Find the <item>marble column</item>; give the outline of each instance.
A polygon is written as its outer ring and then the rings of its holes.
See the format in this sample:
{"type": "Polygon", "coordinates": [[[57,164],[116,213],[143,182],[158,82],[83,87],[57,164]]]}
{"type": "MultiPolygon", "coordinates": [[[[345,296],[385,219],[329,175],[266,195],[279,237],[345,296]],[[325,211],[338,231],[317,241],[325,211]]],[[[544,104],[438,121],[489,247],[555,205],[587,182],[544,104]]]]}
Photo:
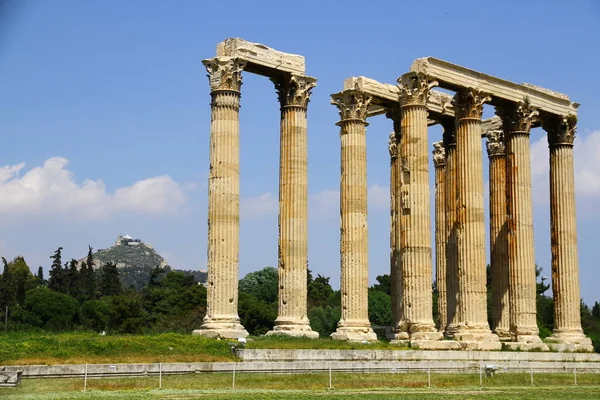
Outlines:
{"type": "Polygon", "coordinates": [[[542,343],[539,334],[536,317],[536,289],[535,258],[533,228],[533,211],[531,186],[530,133],[531,125],[538,114],[526,99],[519,103],[510,103],[496,107],[496,112],[503,122],[506,150],[506,187],[508,235],[509,287],[510,315],[510,331],[513,341],[518,343],[517,347],[525,349],[538,348],[542,350],[548,350],[547,346],[542,343]]]}
{"type": "MultiPolygon", "coordinates": [[[[453,100],[456,119],[456,173],[457,197],[455,231],[456,229],[458,286],[457,329],[453,336],[459,341],[492,342],[489,348],[501,348],[497,336],[491,333],[487,318],[486,266],[483,179],[482,166],[481,121],[484,103],[492,99],[477,89],[465,88],[459,90],[453,100]]],[[[487,348],[483,345],[479,348],[487,348]]]]}
{"type": "Polygon", "coordinates": [[[432,316],[432,257],[429,176],[428,122],[427,101],[429,90],[438,83],[432,82],[425,75],[413,73],[404,74],[399,80],[401,115],[401,128],[402,136],[399,149],[399,161],[401,165],[399,173],[401,184],[399,191],[399,207],[398,212],[400,226],[400,260],[403,286],[402,291],[403,316],[396,339],[427,340],[439,340],[443,336],[435,327],[432,316]]]}
{"type": "Polygon", "coordinates": [[[372,98],[369,95],[359,90],[346,90],[332,96],[332,101],[339,109],[341,120],[336,124],[340,126],[341,154],[340,212],[341,216],[341,236],[340,241],[341,263],[341,317],[336,331],[331,335],[333,339],[354,341],[373,340],[377,339],[368,319],[368,251],[366,142],[367,110],[372,98]]]}
{"type": "Polygon", "coordinates": [[[281,109],[280,154],[279,197],[279,234],[278,297],[279,301],[278,314],[274,328],[267,335],[276,334],[317,338],[319,334],[311,329],[307,315],[308,228],[308,196],[307,183],[308,179],[307,160],[307,107],[311,91],[316,85],[316,78],[292,75],[273,80],[278,93],[281,109]]]}
{"type": "Polygon", "coordinates": [[[551,224],[552,280],[552,285],[554,301],[554,329],[552,335],[546,340],[560,345],[549,345],[558,349],[573,350],[593,351],[591,340],[584,335],[581,325],[580,314],[580,297],[578,251],[576,222],[575,189],[573,159],[573,147],[576,125],[576,117],[572,116],[565,117],[548,115],[543,117],[542,121],[543,127],[547,132],[550,151],[550,190],[551,224]]]}
{"type": "Polygon", "coordinates": [[[243,63],[234,58],[220,57],[202,61],[208,72],[211,91],[210,166],[208,189],[208,248],[207,311],[202,326],[192,333],[209,337],[224,338],[236,338],[245,337],[249,334],[240,323],[238,312],[239,202],[239,113],[243,63]]]}
{"type": "Polygon", "coordinates": [[[487,151],[489,159],[489,182],[490,242],[490,259],[492,300],[491,309],[492,331],[497,334],[501,340],[510,340],[510,319],[508,253],[506,194],[506,157],[504,141],[504,135],[502,130],[493,130],[486,133],[487,143],[487,151]]]}
{"type": "Polygon", "coordinates": [[[445,174],[445,229],[446,245],[445,252],[446,274],[446,300],[447,320],[444,327],[445,333],[448,337],[452,337],[457,328],[458,286],[458,267],[456,233],[456,213],[457,197],[456,174],[456,123],[453,119],[441,121],[444,130],[443,135],[443,140],[445,148],[446,161],[445,174]]]}
{"type": "Polygon", "coordinates": [[[433,161],[435,169],[435,229],[436,273],[436,286],[438,293],[438,297],[439,331],[443,332],[447,325],[447,291],[446,268],[446,243],[447,237],[446,233],[445,202],[446,198],[445,194],[446,178],[446,156],[443,142],[434,142],[433,161]]]}
{"type": "MultiPolygon", "coordinates": [[[[399,163],[397,157],[400,135],[395,131],[390,134],[389,139],[388,146],[390,157],[390,270],[392,321],[392,330],[388,332],[388,336],[393,338],[394,329],[399,323],[402,317],[402,276],[399,263],[399,232],[397,207],[398,189],[399,191],[398,167],[399,163]]],[[[397,128],[399,133],[399,113],[398,116],[398,124],[394,124],[397,128]]]]}

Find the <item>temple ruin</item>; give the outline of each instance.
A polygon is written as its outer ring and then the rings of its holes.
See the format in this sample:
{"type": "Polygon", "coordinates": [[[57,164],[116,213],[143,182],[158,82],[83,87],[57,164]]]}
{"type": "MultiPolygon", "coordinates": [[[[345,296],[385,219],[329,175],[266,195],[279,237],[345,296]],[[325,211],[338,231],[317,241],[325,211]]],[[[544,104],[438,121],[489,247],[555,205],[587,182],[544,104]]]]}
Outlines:
{"type": "MultiPolygon", "coordinates": [[[[517,84],[430,57],[416,60],[395,86],[363,77],[346,78],[342,91],[331,95],[331,102],[339,109],[341,152],[340,210],[341,318],[333,339],[360,341],[377,340],[369,322],[367,305],[368,257],[366,131],[368,117],[385,114],[392,122],[393,130],[389,139],[390,167],[390,265],[393,323],[387,335],[395,343],[426,349],[461,349],[498,350],[503,348],[526,350],[592,351],[591,341],[582,332],[579,310],[579,283],[573,161],[573,144],[578,106],[565,95],[529,84],[517,84]],[[544,341],[540,339],[536,321],[536,286],[529,130],[541,126],[547,133],[549,146],[552,276],[555,318],[554,333],[544,341]],[[486,270],[482,137],[486,140],[489,160],[490,257],[492,293],[492,327],[487,323],[486,270]],[[435,170],[435,238],[431,234],[428,126],[441,124],[444,136],[433,144],[433,163],[435,170]],[[440,321],[438,326],[433,322],[431,289],[434,250],[440,321]],[[496,117],[482,121],[484,104],[495,106],[496,117]],[[435,90],[436,85],[454,95],[435,90]]],[[[208,311],[203,325],[193,333],[216,337],[240,337],[248,335],[239,322],[237,303],[239,220],[239,107],[242,70],[267,76],[275,83],[281,106],[281,133],[279,211],[279,313],[271,333],[315,337],[306,315],[307,229],[307,195],[306,108],[316,79],[305,76],[304,58],[238,39],[228,39],[217,46],[217,57],[203,61],[209,73],[212,101],[210,152],[208,261],[208,311]]]]}

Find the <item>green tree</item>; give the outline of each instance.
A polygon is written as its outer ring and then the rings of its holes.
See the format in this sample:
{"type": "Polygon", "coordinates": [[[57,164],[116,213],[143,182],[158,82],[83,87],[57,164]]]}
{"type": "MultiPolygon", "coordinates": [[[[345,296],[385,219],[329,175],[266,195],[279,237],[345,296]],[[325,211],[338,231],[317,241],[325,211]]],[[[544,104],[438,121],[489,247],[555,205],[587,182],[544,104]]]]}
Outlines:
{"type": "Polygon", "coordinates": [[[368,313],[370,322],[375,326],[391,326],[392,322],[391,296],[382,291],[371,288],[368,292],[368,313]]]}
{"type": "Polygon", "coordinates": [[[96,275],[94,269],[93,252],[93,248],[90,246],[88,246],[88,252],[86,260],[81,266],[79,272],[79,295],[78,299],[82,302],[89,300],[95,299],[96,295],[96,275]]]}
{"type": "Polygon", "coordinates": [[[79,307],[77,300],[65,294],[57,292],[45,287],[39,286],[34,289],[30,290],[26,293],[25,304],[24,309],[29,312],[38,316],[41,324],[45,329],[56,331],[71,330],[78,321],[79,307]]]}
{"type": "Polygon", "coordinates": [[[62,247],[59,247],[55,252],[50,258],[53,260],[49,274],[49,280],[48,287],[52,290],[62,293],[66,293],[68,292],[66,272],[62,266],[62,247]]]}
{"type": "Polygon", "coordinates": [[[277,316],[277,305],[275,302],[271,303],[258,299],[252,294],[244,291],[240,291],[238,301],[238,312],[242,324],[251,335],[261,335],[272,329],[275,320],[277,316]]]}
{"type": "Polygon", "coordinates": [[[341,317],[341,311],[339,306],[334,307],[328,305],[322,306],[315,307],[309,310],[308,315],[310,322],[311,329],[319,333],[320,337],[328,337],[336,330],[337,324],[341,317]]]}
{"type": "Polygon", "coordinates": [[[108,296],[117,295],[122,292],[122,287],[121,282],[119,278],[119,273],[118,268],[115,263],[109,262],[100,267],[100,275],[99,288],[100,296],[108,296]]]}
{"type": "Polygon", "coordinates": [[[46,283],[45,279],[44,278],[43,269],[40,265],[38,268],[37,274],[36,276],[40,285],[45,285],[46,283]]]}
{"type": "Polygon", "coordinates": [[[2,302],[2,310],[7,306],[11,308],[19,304],[23,304],[25,300],[26,292],[31,289],[35,288],[39,284],[37,278],[34,277],[22,255],[14,258],[11,262],[7,262],[3,257],[2,259],[4,266],[3,272],[0,278],[0,298],[2,302]]]}
{"type": "Polygon", "coordinates": [[[244,278],[239,281],[239,291],[251,294],[257,299],[266,303],[272,303],[277,301],[278,295],[278,272],[276,268],[272,267],[266,267],[261,270],[249,273],[244,278]]]}
{"type": "Polygon", "coordinates": [[[307,288],[308,308],[310,308],[329,305],[333,306],[332,302],[335,295],[335,293],[331,286],[329,282],[330,278],[328,277],[324,277],[319,274],[314,280],[309,283],[307,288]]]}
{"type": "Polygon", "coordinates": [[[592,316],[600,320],[600,302],[599,304],[596,300],[592,308],[592,316]]]}
{"type": "Polygon", "coordinates": [[[385,275],[380,275],[376,277],[377,283],[373,285],[373,289],[379,291],[381,291],[391,296],[391,284],[390,275],[388,274],[383,274],[385,275]]]}
{"type": "Polygon", "coordinates": [[[99,300],[89,300],[84,302],[81,307],[80,318],[82,325],[86,328],[100,332],[108,329],[108,324],[111,314],[110,303],[109,298],[99,300]]]}
{"type": "Polygon", "coordinates": [[[104,299],[109,302],[110,314],[107,326],[111,332],[123,334],[134,334],[141,333],[146,326],[145,322],[148,314],[143,309],[141,296],[133,290],[129,290],[119,295],[110,296],[104,299]]]}

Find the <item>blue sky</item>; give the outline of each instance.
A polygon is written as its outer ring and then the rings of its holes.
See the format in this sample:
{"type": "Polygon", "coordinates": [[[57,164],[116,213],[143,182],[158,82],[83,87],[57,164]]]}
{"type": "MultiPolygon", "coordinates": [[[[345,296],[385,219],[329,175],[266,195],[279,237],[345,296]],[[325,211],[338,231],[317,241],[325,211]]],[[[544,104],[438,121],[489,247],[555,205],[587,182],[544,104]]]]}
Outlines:
{"type": "MultiPolygon", "coordinates": [[[[329,104],[329,95],[341,89],[344,78],[362,75],[393,84],[417,57],[433,56],[517,82],[529,82],[564,93],[581,104],[576,152],[578,219],[582,295],[587,303],[599,300],[597,250],[600,190],[600,81],[598,77],[600,26],[600,2],[592,0],[456,1],[401,2],[387,1],[225,2],[134,0],[74,1],[5,0],[0,9],[0,254],[7,258],[24,255],[32,268],[50,265],[49,254],[63,245],[66,257],[83,257],[89,243],[97,249],[112,245],[118,233],[129,234],[150,243],[176,268],[205,269],[208,155],[210,113],[208,79],[200,60],[214,56],[216,44],[228,37],[238,37],[306,57],[307,73],[319,79],[309,105],[309,266],[316,273],[332,277],[333,286],[339,286],[339,144],[336,109],[329,104]]],[[[241,275],[277,263],[277,226],[279,106],[271,81],[245,73],[242,91],[241,130],[241,275]]],[[[389,271],[389,158],[386,139],[392,128],[389,120],[379,116],[369,121],[368,140],[370,278],[389,271]]],[[[536,260],[550,277],[548,181],[548,152],[544,132],[537,128],[531,135],[533,168],[536,260]]],[[[429,142],[441,140],[440,128],[431,128],[429,142]]],[[[487,181],[487,159],[482,166],[487,181]]]]}

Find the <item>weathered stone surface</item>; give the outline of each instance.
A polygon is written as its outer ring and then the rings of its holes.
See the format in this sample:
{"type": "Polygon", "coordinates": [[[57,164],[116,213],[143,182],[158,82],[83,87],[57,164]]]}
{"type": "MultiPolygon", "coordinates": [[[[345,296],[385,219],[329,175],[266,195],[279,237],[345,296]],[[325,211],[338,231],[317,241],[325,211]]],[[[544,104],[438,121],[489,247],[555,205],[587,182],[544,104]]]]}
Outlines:
{"type": "Polygon", "coordinates": [[[366,144],[367,109],[372,99],[367,93],[357,90],[346,90],[332,96],[332,103],[338,107],[341,120],[337,123],[340,127],[341,157],[340,203],[341,223],[340,253],[341,259],[341,317],[336,331],[331,335],[333,339],[354,341],[373,340],[377,339],[368,319],[368,245],[366,144]]]}
{"type": "Polygon", "coordinates": [[[210,337],[233,338],[245,337],[249,335],[240,323],[237,309],[238,301],[239,207],[239,108],[242,65],[235,59],[215,59],[205,62],[208,71],[211,90],[210,167],[208,190],[208,254],[207,311],[202,326],[192,333],[210,337]]]}
{"type": "Polygon", "coordinates": [[[491,307],[492,315],[492,331],[498,335],[501,340],[510,340],[509,270],[508,265],[508,224],[506,208],[506,156],[503,130],[487,130],[487,151],[489,159],[489,189],[490,195],[489,199],[490,221],[490,258],[492,301],[491,307]]]}
{"type": "Polygon", "coordinates": [[[0,387],[15,387],[20,385],[21,383],[22,372],[20,370],[16,371],[10,371],[0,370],[0,387]]]}
{"type": "Polygon", "coordinates": [[[228,38],[217,45],[217,57],[231,57],[240,59],[248,64],[248,71],[270,76],[273,76],[275,71],[301,75],[305,75],[305,60],[303,56],[281,52],[261,44],[249,42],[239,38],[228,38]]]}
{"type": "Polygon", "coordinates": [[[317,338],[319,334],[311,329],[307,315],[307,278],[308,256],[308,186],[307,153],[307,107],[311,91],[316,85],[316,79],[308,77],[292,76],[283,80],[275,80],[281,107],[280,162],[279,193],[279,259],[278,276],[279,288],[278,297],[279,301],[278,314],[273,330],[269,331],[267,335],[276,334],[296,337],[303,336],[317,338]]]}
{"type": "Polygon", "coordinates": [[[410,71],[423,73],[438,81],[441,87],[453,90],[461,90],[465,88],[470,88],[490,94],[493,98],[489,99],[492,105],[506,101],[518,103],[528,96],[532,106],[542,111],[557,115],[576,115],[579,104],[571,102],[568,96],[529,84],[518,84],[476,71],[432,57],[416,59],[412,65],[410,71]]]}
{"type": "Polygon", "coordinates": [[[552,336],[547,340],[556,343],[571,344],[584,351],[591,351],[592,347],[590,339],[585,337],[582,329],[579,308],[580,295],[575,200],[574,166],[573,159],[573,144],[575,136],[575,119],[558,116],[552,116],[544,115],[542,122],[543,127],[548,133],[548,139],[550,150],[550,195],[551,227],[552,283],[554,299],[554,330],[552,336]]]}
{"type": "Polygon", "coordinates": [[[436,269],[436,287],[438,291],[438,302],[439,330],[443,332],[446,328],[448,319],[447,306],[447,282],[446,259],[446,242],[447,238],[446,227],[446,214],[445,205],[446,197],[445,193],[446,185],[446,153],[443,141],[433,143],[434,150],[432,151],[435,170],[435,237],[436,269]]]}

